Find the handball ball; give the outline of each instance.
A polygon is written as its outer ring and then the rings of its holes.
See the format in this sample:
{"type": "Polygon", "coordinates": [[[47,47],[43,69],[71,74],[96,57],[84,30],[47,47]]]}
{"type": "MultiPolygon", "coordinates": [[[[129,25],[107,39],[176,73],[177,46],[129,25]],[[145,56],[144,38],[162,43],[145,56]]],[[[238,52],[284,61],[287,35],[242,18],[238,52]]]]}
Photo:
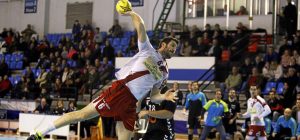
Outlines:
{"type": "Polygon", "coordinates": [[[132,10],[132,8],[131,3],[127,0],[119,0],[116,6],[116,9],[119,14],[125,14],[127,12],[132,10]]]}

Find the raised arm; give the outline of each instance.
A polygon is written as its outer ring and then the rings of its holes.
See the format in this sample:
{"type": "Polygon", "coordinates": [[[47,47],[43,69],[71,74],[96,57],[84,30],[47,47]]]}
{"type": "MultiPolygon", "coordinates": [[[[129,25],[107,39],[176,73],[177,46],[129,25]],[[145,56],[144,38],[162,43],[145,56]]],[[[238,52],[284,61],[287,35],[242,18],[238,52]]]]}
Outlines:
{"type": "Polygon", "coordinates": [[[132,20],[134,26],[137,31],[138,39],[141,43],[145,42],[146,40],[147,34],[146,36],[146,31],[143,19],[139,16],[141,15],[139,15],[133,11],[130,11],[126,13],[129,14],[131,16],[132,20]]]}

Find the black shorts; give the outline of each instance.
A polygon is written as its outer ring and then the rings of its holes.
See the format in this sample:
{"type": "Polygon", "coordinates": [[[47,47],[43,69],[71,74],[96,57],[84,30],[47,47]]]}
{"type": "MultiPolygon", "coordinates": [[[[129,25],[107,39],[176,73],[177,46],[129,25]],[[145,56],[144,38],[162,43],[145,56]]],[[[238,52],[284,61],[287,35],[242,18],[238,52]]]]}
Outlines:
{"type": "Polygon", "coordinates": [[[152,130],[154,131],[147,132],[145,133],[142,139],[143,140],[174,140],[174,133],[173,135],[171,134],[169,133],[171,132],[159,130],[152,130]]]}
{"type": "Polygon", "coordinates": [[[194,129],[194,128],[198,129],[201,128],[200,121],[199,123],[199,118],[198,117],[200,116],[188,116],[188,128],[190,129],[194,129]]]}

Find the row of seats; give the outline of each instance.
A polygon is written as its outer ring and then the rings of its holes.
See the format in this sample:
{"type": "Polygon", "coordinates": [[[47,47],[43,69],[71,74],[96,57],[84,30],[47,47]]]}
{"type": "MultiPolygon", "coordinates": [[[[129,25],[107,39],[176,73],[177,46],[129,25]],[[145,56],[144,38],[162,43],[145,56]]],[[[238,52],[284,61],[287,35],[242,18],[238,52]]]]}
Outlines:
{"type": "Polygon", "coordinates": [[[9,69],[14,70],[19,70],[23,69],[23,61],[13,62],[14,61],[8,62],[10,61],[6,62],[9,68],[9,69]]]}
{"type": "Polygon", "coordinates": [[[274,88],[276,89],[276,93],[279,94],[283,94],[284,87],[284,83],[282,82],[267,82],[264,90],[262,93],[265,94],[269,94],[269,93],[273,87],[274,88]]]}
{"type": "Polygon", "coordinates": [[[23,60],[24,56],[23,54],[0,54],[0,62],[3,58],[5,61],[6,62],[18,62],[23,60]]]}

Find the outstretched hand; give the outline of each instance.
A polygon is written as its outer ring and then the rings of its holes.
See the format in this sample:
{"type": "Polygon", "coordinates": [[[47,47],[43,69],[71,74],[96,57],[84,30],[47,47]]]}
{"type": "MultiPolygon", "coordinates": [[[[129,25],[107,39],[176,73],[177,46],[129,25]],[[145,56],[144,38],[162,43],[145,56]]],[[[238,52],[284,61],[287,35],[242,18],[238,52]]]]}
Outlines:
{"type": "Polygon", "coordinates": [[[166,91],[165,96],[165,100],[169,101],[176,102],[177,98],[178,99],[175,95],[175,93],[173,89],[168,89],[170,90],[166,91]]]}

